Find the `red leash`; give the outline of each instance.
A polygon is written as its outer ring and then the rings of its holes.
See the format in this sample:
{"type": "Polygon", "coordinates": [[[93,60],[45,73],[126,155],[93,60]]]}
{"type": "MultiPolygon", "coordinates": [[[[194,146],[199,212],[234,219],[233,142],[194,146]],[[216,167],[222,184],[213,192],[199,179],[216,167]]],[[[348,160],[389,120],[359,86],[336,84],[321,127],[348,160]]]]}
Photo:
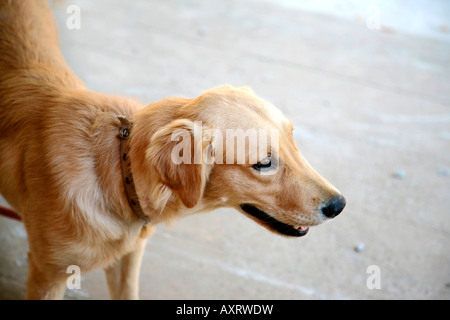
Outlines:
{"type": "Polygon", "coordinates": [[[0,206],[0,216],[4,216],[18,221],[21,221],[21,217],[15,212],[11,209],[6,207],[0,206]]]}

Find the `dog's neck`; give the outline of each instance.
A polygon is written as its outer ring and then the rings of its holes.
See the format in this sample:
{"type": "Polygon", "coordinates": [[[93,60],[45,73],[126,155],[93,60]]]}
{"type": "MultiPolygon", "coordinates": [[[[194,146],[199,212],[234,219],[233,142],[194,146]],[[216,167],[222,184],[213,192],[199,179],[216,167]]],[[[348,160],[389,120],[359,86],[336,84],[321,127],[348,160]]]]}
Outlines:
{"type": "Polygon", "coordinates": [[[148,224],[150,221],[149,217],[144,213],[141,207],[140,203],[139,198],[136,192],[134,181],[131,169],[131,165],[130,158],[128,154],[130,148],[128,143],[128,139],[130,135],[133,125],[127,118],[123,116],[119,116],[118,118],[121,124],[119,131],[120,147],[120,156],[121,170],[125,194],[127,198],[129,205],[132,210],[140,220],[144,221],[144,225],[148,224]]]}

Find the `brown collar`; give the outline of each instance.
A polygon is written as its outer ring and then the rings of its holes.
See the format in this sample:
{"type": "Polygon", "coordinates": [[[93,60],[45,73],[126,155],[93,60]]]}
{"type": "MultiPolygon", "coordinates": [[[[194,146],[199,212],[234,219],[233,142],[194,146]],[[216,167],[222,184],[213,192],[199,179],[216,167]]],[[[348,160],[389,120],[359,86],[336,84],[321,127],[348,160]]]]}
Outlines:
{"type": "Polygon", "coordinates": [[[137,195],[133,178],[131,170],[131,162],[128,153],[130,148],[127,142],[132,129],[133,125],[126,117],[122,116],[118,116],[119,121],[120,120],[121,124],[119,132],[120,144],[120,159],[123,184],[126,196],[129,204],[132,210],[136,215],[140,219],[144,221],[144,224],[148,224],[150,221],[149,217],[144,213],[140,205],[138,196],[137,195]]]}

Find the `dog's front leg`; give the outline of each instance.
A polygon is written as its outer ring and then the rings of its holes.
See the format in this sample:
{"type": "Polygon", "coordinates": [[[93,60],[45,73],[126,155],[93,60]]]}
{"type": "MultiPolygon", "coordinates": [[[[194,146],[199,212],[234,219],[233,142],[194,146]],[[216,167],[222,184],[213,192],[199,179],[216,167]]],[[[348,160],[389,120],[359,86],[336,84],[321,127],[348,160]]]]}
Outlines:
{"type": "Polygon", "coordinates": [[[63,276],[61,272],[56,272],[50,269],[46,270],[40,269],[35,262],[31,253],[28,254],[29,268],[28,274],[27,295],[27,300],[58,300],[63,299],[66,288],[66,284],[67,276],[63,276]]]}
{"type": "Polygon", "coordinates": [[[111,299],[118,300],[135,300],[139,299],[138,288],[139,290],[139,276],[143,253],[145,247],[146,239],[139,239],[133,251],[125,255],[109,267],[104,269],[107,281],[111,299]]]}

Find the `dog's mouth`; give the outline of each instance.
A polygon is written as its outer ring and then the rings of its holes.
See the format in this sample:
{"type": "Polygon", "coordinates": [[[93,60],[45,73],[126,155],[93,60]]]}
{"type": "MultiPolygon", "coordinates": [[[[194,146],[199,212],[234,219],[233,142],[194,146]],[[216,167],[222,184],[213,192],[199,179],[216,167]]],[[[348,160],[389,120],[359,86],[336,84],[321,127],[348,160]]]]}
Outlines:
{"type": "Polygon", "coordinates": [[[245,212],[256,218],[265,226],[274,231],[283,235],[294,237],[299,237],[303,236],[307,234],[309,229],[308,227],[300,226],[292,226],[279,221],[268,214],[252,205],[248,204],[243,204],[239,207],[245,212]]]}

